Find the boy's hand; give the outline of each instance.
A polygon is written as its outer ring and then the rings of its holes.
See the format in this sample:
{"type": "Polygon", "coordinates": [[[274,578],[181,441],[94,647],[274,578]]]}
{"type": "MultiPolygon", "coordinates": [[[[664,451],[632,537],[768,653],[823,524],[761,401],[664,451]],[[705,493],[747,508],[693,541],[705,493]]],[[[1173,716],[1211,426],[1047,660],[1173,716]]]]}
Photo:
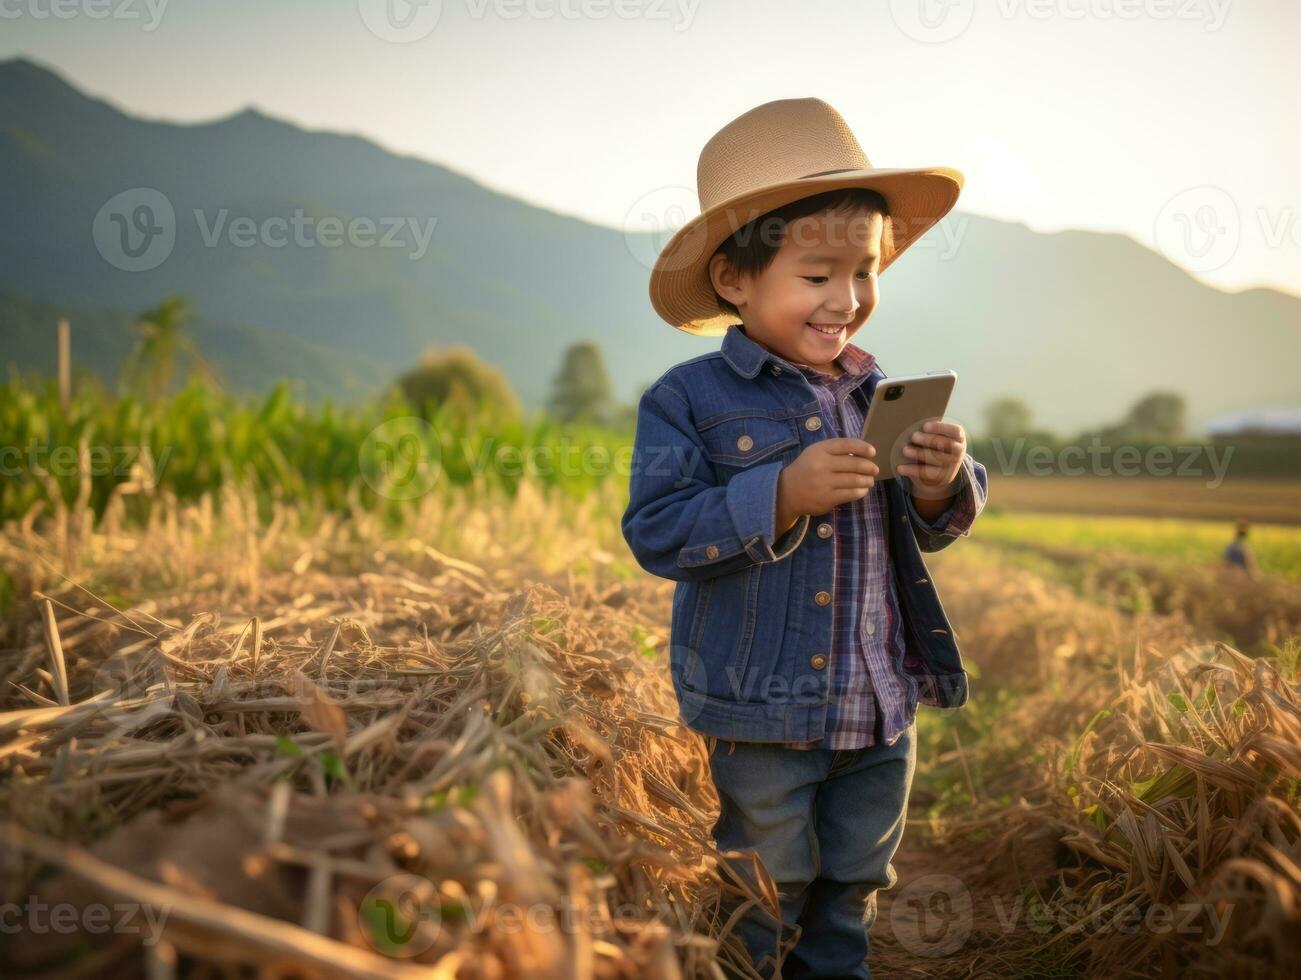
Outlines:
{"type": "Polygon", "coordinates": [[[961,424],[931,420],[924,423],[921,429],[913,432],[910,442],[904,446],[903,452],[908,461],[901,463],[895,467],[896,472],[910,478],[913,483],[913,497],[941,499],[952,495],[953,486],[961,469],[967,449],[965,432],[961,424]]]}
{"type": "Polygon", "coordinates": [[[864,497],[874,484],[880,466],[870,460],[877,452],[872,444],[857,438],[831,438],[810,445],[791,463],[782,469],[778,478],[777,505],[777,533],[781,534],[805,514],[815,515],[826,513],[839,504],[864,497]]]}

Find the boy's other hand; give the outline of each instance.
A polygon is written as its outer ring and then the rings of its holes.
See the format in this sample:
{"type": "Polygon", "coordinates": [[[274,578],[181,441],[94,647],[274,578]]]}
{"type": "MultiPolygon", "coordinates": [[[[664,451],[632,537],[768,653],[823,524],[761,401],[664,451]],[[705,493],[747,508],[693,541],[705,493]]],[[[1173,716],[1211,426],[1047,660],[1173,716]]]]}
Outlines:
{"type": "Polygon", "coordinates": [[[924,423],[921,429],[913,432],[910,442],[902,449],[906,460],[895,467],[896,472],[910,478],[914,485],[914,494],[926,497],[943,497],[948,495],[960,472],[967,449],[965,430],[960,424],[933,420],[924,423]]]}
{"type": "Polygon", "coordinates": [[[809,446],[791,463],[782,469],[778,477],[777,514],[778,534],[784,532],[804,514],[819,515],[832,510],[836,505],[865,497],[874,484],[879,466],[869,458],[876,455],[875,446],[861,439],[846,437],[826,439],[809,446]]]}

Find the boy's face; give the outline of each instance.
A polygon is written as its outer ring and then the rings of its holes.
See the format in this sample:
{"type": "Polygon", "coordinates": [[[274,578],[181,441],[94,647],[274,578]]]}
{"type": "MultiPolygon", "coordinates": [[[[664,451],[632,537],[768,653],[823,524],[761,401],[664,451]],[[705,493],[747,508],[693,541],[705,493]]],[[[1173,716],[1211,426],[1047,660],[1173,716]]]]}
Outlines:
{"type": "Polygon", "coordinates": [[[768,267],[757,275],[736,276],[727,269],[724,256],[714,255],[709,268],[717,291],[739,309],[748,337],[790,362],[826,370],[877,305],[883,219],[879,211],[852,215],[821,213],[794,220],[787,227],[785,239],[768,267]]]}

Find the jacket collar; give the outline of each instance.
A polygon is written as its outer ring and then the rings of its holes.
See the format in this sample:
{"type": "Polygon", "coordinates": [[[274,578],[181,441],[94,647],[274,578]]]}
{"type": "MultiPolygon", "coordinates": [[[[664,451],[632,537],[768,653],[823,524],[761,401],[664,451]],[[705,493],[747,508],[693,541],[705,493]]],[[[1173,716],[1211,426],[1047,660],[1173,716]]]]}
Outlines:
{"type": "Polygon", "coordinates": [[[768,359],[774,355],[751,339],[744,331],[743,324],[730,324],[721,346],[721,351],[725,360],[737,373],[747,378],[754,378],[768,359]]]}
{"type": "MultiPolygon", "coordinates": [[[[785,366],[795,368],[791,363],[767,350],[748,336],[742,324],[730,324],[721,345],[721,352],[725,360],[737,373],[746,378],[753,379],[759,372],[767,361],[771,360],[785,366]]],[[[875,365],[875,356],[848,342],[845,347],[846,360],[851,360],[868,374],[875,365]]]]}

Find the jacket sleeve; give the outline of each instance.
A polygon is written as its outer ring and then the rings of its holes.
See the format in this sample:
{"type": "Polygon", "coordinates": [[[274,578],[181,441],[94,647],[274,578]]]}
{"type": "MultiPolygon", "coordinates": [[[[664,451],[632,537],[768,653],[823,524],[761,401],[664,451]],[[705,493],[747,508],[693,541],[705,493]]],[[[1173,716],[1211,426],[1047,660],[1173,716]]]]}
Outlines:
{"type": "Polygon", "coordinates": [[[932,522],[926,521],[916,509],[911,496],[912,484],[909,477],[899,476],[904,493],[905,506],[921,552],[940,551],[962,536],[969,536],[972,524],[984,508],[987,498],[987,474],[984,465],[974,460],[970,453],[966,453],[959,476],[960,484],[953,504],[932,522]]]}
{"type": "Polygon", "coordinates": [[[681,581],[700,580],[733,573],[753,564],[778,561],[790,555],[801,543],[811,519],[805,514],[779,538],[775,536],[777,480],[783,463],[776,461],[759,464],[736,473],[724,486],[717,483],[704,444],[691,421],[686,397],[662,380],[652,385],[640,398],[632,458],[629,503],[621,521],[623,535],[640,566],[659,577],[681,581]]]}

